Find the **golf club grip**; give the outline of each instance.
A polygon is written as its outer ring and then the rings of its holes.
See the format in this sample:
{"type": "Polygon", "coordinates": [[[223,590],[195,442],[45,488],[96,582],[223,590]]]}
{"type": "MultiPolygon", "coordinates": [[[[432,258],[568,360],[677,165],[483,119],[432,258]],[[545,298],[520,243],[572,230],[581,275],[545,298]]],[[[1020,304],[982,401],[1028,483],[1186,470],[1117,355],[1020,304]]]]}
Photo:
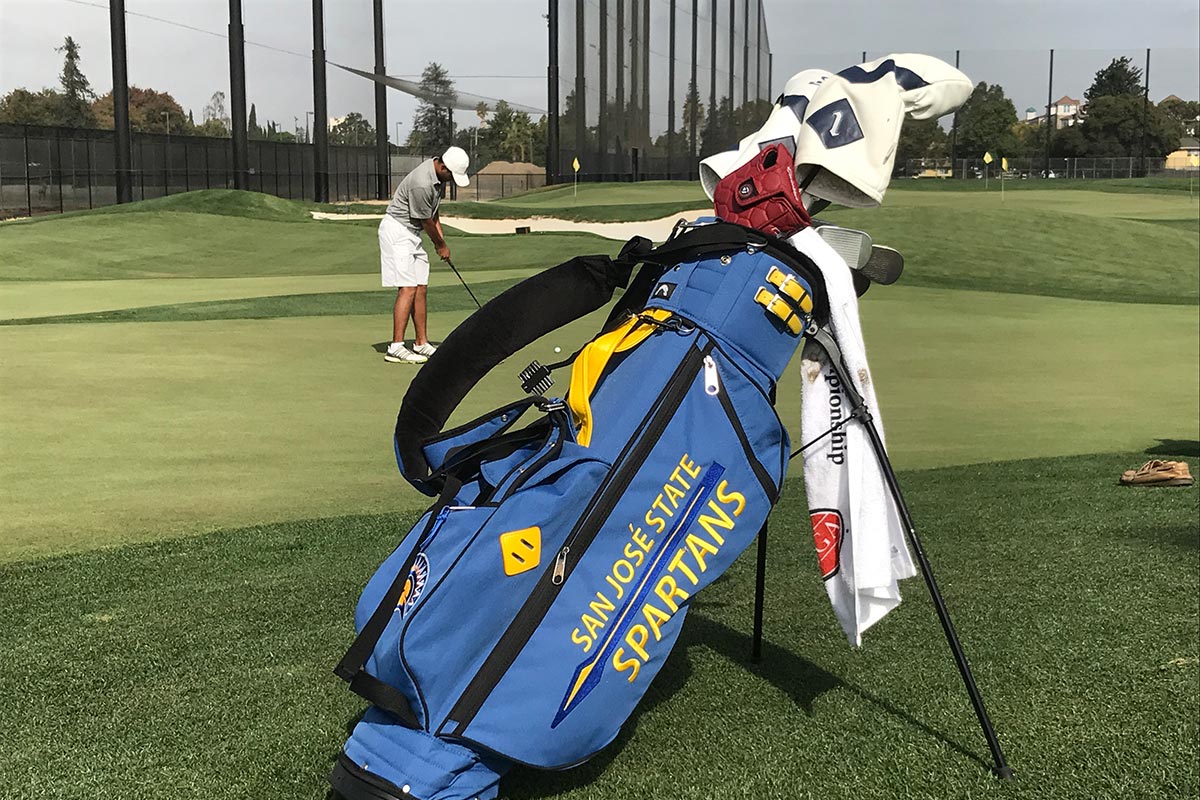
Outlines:
{"type": "Polygon", "coordinates": [[[484,375],[505,359],[546,334],[604,306],[611,300],[615,288],[627,285],[634,263],[601,255],[579,256],[519,283],[487,303],[451,332],[413,379],[401,403],[395,430],[396,455],[402,474],[419,489],[427,492],[433,489],[422,484],[431,474],[421,445],[440,432],[455,408],[484,375]]]}

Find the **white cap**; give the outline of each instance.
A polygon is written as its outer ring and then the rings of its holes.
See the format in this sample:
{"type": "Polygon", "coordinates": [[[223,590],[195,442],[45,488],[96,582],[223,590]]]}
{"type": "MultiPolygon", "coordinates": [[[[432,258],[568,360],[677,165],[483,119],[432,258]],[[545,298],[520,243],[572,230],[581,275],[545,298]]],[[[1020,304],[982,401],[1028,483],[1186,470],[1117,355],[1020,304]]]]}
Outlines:
{"type": "Polygon", "coordinates": [[[468,155],[461,147],[451,146],[444,152],[440,158],[445,167],[451,171],[456,185],[460,187],[465,187],[469,185],[469,179],[467,175],[470,160],[468,155]]]}

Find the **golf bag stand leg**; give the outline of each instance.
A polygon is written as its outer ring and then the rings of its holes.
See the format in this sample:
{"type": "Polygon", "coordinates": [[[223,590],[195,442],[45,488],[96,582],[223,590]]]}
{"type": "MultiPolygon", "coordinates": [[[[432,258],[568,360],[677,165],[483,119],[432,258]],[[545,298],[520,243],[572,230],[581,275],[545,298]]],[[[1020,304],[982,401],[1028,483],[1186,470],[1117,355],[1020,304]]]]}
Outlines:
{"type": "Polygon", "coordinates": [[[852,415],[861,421],[871,441],[872,446],[901,518],[909,542],[915,554],[948,643],[995,762],[993,770],[998,778],[1007,779],[1014,777],[1013,770],[1007,764],[977,685],[920,541],[881,438],[862,397],[858,393],[846,367],[839,347],[830,332],[823,328],[810,328],[805,335],[825,351],[833,368],[837,373],[853,409],[852,415]]]}
{"type": "Polygon", "coordinates": [[[762,656],[762,640],[765,582],[765,570],[767,550],[767,524],[765,521],[757,537],[758,542],[753,626],[752,649],[751,659],[753,663],[760,663],[762,656]]]}

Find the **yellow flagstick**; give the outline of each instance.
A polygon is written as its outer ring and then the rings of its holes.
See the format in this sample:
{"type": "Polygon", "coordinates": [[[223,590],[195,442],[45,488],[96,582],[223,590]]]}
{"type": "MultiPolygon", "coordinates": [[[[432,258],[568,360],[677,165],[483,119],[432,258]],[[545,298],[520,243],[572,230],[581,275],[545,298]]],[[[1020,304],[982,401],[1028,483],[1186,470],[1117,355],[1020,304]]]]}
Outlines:
{"type": "Polygon", "coordinates": [[[1001,188],[1002,202],[1004,202],[1004,182],[1005,174],[1008,169],[1007,159],[1002,156],[1001,163],[1002,170],[1001,175],[1001,188]]]}
{"type": "Polygon", "coordinates": [[[989,167],[993,160],[990,151],[986,151],[983,160],[985,164],[984,175],[985,173],[985,193],[988,188],[989,171],[989,167]]]}
{"type": "Polygon", "coordinates": [[[578,189],[578,173],[581,166],[578,157],[575,157],[572,164],[574,172],[574,198],[577,203],[578,189]]]}

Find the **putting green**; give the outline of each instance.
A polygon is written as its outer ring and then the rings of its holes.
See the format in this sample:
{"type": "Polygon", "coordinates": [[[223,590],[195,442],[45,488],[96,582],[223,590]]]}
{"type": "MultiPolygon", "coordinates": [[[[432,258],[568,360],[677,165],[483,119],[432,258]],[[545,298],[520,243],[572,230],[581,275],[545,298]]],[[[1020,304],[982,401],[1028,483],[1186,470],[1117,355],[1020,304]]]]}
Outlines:
{"type": "Polygon", "coordinates": [[[962,210],[974,210],[992,207],[1027,213],[1049,212],[1079,214],[1099,217],[1147,220],[1176,219],[1200,219],[1200,202],[1185,193],[1123,193],[1075,189],[1069,190],[1005,191],[1002,198],[998,181],[989,181],[989,191],[967,193],[948,191],[940,192],[905,189],[905,183],[897,182],[888,190],[883,207],[898,206],[925,208],[950,208],[962,210]]]}
{"type": "MultiPolygon", "coordinates": [[[[87,313],[160,305],[288,295],[372,291],[380,292],[380,309],[387,308],[389,290],[381,288],[378,273],[361,274],[198,279],[194,278],[81,281],[16,281],[5,283],[0,298],[0,320],[19,319],[87,313]]],[[[524,277],[535,271],[528,268],[488,270],[464,276],[470,283],[479,280],[493,281],[524,277]]],[[[458,278],[448,269],[439,264],[431,271],[430,286],[459,286],[458,278]]]]}
{"type": "MultiPolygon", "coordinates": [[[[253,523],[414,508],[425,502],[395,472],[390,437],[397,407],[415,368],[384,363],[373,345],[385,338],[391,319],[383,315],[182,323],[51,324],[0,329],[0,359],[5,371],[0,415],[8,421],[0,477],[9,494],[0,523],[1,560],[253,523]]],[[[1200,323],[1196,307],[1113,304],[896,286],[867,296],[862,315],[893,459],[903,468],[1142,448],[1158,439],[1197,439],[1199,353],[1195,336],[1125,336],[1120,331],[1195,331],[1200,323]]],[[[510,358],[476,387],[450,422],[461,422],[520,395],[515,373],[534,357],[546,364],[577,346],[600,326],[600,312],[510,358]]],[[[796,359],[781,386],[778,405],[795,441],[799,441],[799,363],[796,359]]],[[[433,313],[430,324],[435,340],[461,321],[463,312],[433,313]]]]}

